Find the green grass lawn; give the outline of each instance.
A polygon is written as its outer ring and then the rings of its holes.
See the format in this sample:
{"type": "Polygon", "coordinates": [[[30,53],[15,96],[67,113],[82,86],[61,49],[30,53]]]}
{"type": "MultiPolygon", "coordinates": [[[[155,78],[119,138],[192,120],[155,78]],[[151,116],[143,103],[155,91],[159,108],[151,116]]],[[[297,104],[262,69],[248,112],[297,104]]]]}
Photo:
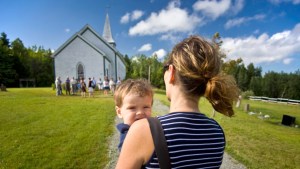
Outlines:
{"type": "Polygon", "coordinates": [[[113,100],[111,96],[105,97],[104,96],[93,98],[82,98],[79,96],[55,96],[55,91],[49,88],[32,88],[10,89],[9,87],[8,92],[0,92],[0,168],[100,168],[104,168],[108,161],[107,153],[108,149],[107,138],[113,132],[115,112],[113,100]]]}
{"type": "MultiPolygon", "coordinates": [[[[292,105],[269,103],[257,101],[243,100],[242,104],[240,108],[235,109],[235,116],[231,118],[225,116],[217,112],[214,119],[218,121],[223,128],[225,133],[227,143],[226,147],[226,151],[236,159],[241,162],[249,168],[254,169],[300,169],[300,128],[290,127],[281,125],[282,115],[285,114],[296,117],[296,124],[300,126],[300,105],[292,105]],[[243,110],[244,104],[250,104],[250,111],[258,113],[251,116],[243,110]],[[264,115],[268,114],[271,117],[268,119],[262,119],[258,118],[260,111],[264,115]]],[[[200,111],[207,115],[208,117],[212,117],[213,113],[213,109],[206,99],[202,98],[199,103],[200,111]]],[[[159,91],[156,92],[155,98],[162,100],[164,104],[169,104],[165,96],[164,91],[159,91]]]]}
{"type": "MultiPolygon", "coordinates": [[[[79,96],[55,96],[55,91],[49,88],[19,88],[13,89],[9,88],[7,92],[0,92],[0,168],[10,169],[13,168],[104,168],[108,161],[108,138],[112,133],[114,129],[114,121],[115,115],[114,104],[112,96],[105,96],[97,94],[96,98],[82,98],[79,96]]],[[[236,114],[235,117],[229,118],[217,113],[214,118],[220,123],[224,130],[227,142],[226,151],[249,168],[258,169],[295,169],[300,168],[300,128],[287,127],[280,124],[283,114],[287,114],[296,117],[296,123],[300,125],[300,106],[269,103],[254,101],[243,100],[241,108],[235,110],[236,114]],[[250,104],[250,111],[270,115],[270,118],[262,120],[256,115],[249,115],[243,111],[243,106],[248,103],[250,104]]],[[[201,99],[200,104],[200,111],[210,117],[212,116],[212,108],[205,99],[201,99]]],[[[165,104],[169,104],[165,96],[165,92],[161,90],[156,90],[155,98],[160,100],[165,104]]]]}

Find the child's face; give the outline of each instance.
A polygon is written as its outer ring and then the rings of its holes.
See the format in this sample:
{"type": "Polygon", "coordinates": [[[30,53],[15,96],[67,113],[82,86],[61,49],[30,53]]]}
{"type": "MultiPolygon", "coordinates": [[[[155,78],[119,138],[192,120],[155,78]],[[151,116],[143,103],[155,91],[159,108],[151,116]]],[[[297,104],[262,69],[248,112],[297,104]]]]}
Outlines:
{"type": "Polygon", "coordinates": [[[150,117],[151,116],[152,106],[152,97],[148,96],[141,97],[137,95],[133,94],[129,94],[124,97],[122,106],[120,107],[116,106],[116,111],[119,118],[123,118],[124,124],[126,124],[130,125],[135,121],[146,117],[150,117]]]}

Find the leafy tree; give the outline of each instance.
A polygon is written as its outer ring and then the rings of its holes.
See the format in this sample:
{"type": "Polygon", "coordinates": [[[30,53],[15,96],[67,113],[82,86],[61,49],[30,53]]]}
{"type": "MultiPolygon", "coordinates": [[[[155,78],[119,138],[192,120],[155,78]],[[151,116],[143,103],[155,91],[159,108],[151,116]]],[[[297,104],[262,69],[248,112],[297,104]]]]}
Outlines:
{"type": "Polygon", "coordinates": [[[16,76],[17,75],[15,70],[14,69],[14,58],[12,55],[10,48],[9,41],[5,33],[1,33],[0,42],[0,83],[5,85],[8,86],[9,86],[14,83],[14,80],[16,76]]]}
{"type": "Polygon", "coordinates": [[[237,79],[239,71],[240,68],[239,68],[243,62],[244,61],[240,58],[236,60],[230,60],[224,63],[223,63],[222,67],[222,71],[225,73],[233,76],[237,79]]]}
{"type": "Polygon", "coordinates": [[[10,43],[8,37],[7,39],[7,34],[3,32],[1,34],[0,41],[2,41],[2,45],[5,46],[9,48],[10,47],[10,43]]]}
{"type": "MultiPolygon", "coordinates": [[[[27,50],[24,46],[22,42],[18,37],[17,39],[12,42],[11,45],[12,54],[14,57],[14,69],[16,70],[18,77],[15,79],[16,81],[17,82],[19,78],[24,78],[28,77],[28,71],[29,67],[28,66],[28,62],[29,58],[27,50]]],[[[18,84],[15,85],[18,86],[18,84]]]]}
{"type": "Polygon", "coordinates": [[[131,67],[131,61],[128,56],[129,55],[125,55],[124,60],[125,60],[126,72],[126,78],[125,76],[126,79],[131,77],[132,68],[131,67]]]}
{"type": "Polygon", "coordinates": [[[275,98],[279,97],[278,80],[278,74],[272,71],[271,71],[267,73],[266,73],[264,77],[263,84],[263,95],[269,97],[275,98]]]}
{"type": "Polygon", "coordinates": [[[256,96],[261,96],[263,95],[262,88],[262,77],[257,76],[253,76],[250,81],[249,88],[252,92],[253,91],[256,96]]]}
{"type": "Polygon", "coordinates": [[[36,79],[36,82],[37,86],[50,86],[52,83],[54,75],[53,64],[53,58],[51,58],[51,54],[52,54],[50,49],[46,50],[42,47],[36,48],[35,46],[33,47],[28,49],[28,52],[30,56],[29,67],[30,67],[29,72],[29,77],[32,78],[36,79]]]}
{"type": "Polygon", "coordinates": [[[246,91],[248,88],[248,83],[247,70],[244,65],[245,64],[243,64],[239,66],[238,70],[237,83],[240,88],[242,91],[246,91]]]}
{"type": "Polygon", "coordinates": [[[296,99],[300,100],[300,84],[299,86],[300,82],[300,71],[299,69],[294,73],[290,73],[289,76],[289,81],[287,82],[288,86],[288,87],[284,95],[284,97],[292,99],[296,99]]]}
{"type": "Polygon", "coordinates": [[[149,58],[150,62],[149,60],[150,65],[148,65],[152,68],[150,68],[151,72],[150,74],[151,76],[150,81],[151,79],[151,83],[154,87],[155,86],[159,88],[163,88],[164,87],[163,72],[163,65],[158,59],[157,55],[155,55],[149,58]]]}
{"type": "Polygon", "coordinates": [[[53,80],[54,73],[53,70],[53,60],[50,56],[52,51],[43,49],[43,47],[38,47],[34,46],[31,48],[25,48],[22,41],[18,38],[10,44],[5,33],[1,33],[0,42],[0,82],[4,84],[9,87],[19,87],[19,78],[35,78],[37,86],[50,86],[53,80]]]}
{"type": "Polygon", "coordinates": [[[148,57],[145,55],[139,55],[135,56],[131,57],[132,58],[126,62],[129,63],[130,63],[130,68],[128,68],[126,69],[131,71],[130,72],[127,72],[127,74],[126,78],[131,78],[135,79],[136,78],[140,78],[149,79],[149,74],[150,76],[150,80],[152,85],[156,87],[160,88],[164,87],[162,62],[161,63],[156,55],[149,57],[148,57]],[[150,69],[150,74],[149,72],[150,69]]]}

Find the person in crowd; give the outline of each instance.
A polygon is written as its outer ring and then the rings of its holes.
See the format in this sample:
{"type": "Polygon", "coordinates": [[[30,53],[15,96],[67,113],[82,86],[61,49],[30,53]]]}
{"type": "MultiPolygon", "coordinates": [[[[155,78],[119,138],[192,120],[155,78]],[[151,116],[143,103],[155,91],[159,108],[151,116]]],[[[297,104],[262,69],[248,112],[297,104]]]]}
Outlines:
{"type": "Polygon", "coordinates": [[[93,76],[92,81],[92,86],[94,90],[96,87],[96,80],[93,76]]]}
{"type": "Polygon", "coordinates": [[[57,77],[55,82],[56,92],[56,96],[58,96],[62,94],[62,90],[61,81],[60,77],[57,77]]]}
{"type": "Polygon", "coordinates": [[[88,86],[89,97],[93,97],[94,88],[93,87],[93,80],[90,78],[89,77],[88,86]]]}
{"type": "Polygon", "coordinates": [[[82,79],[81,77],[80,83],[81,91],[81,95],[82,97],[86,97],[86,84],[83,77],[82,79]]]}
{"type": "Polygon", "coordinates": [[[71,87],[71,85],[69,77],[67,77],[65,82],[66,94],[66,95],[70,95],[71,87]]]}
{"type": "Polygon", "coordinates": [[[103,85],[104,95],[108,95],[108,91],[110,90],[109,84],[109,80],[107,76],[104,77],[103,85]]]}
{"type": "Polygon", "coordinates": [[[101,92],[101,91],[103,88],[103,83],[101,78],[99,78],[98,82],[97,80],[97,85],[100,92],[101,92]]]}
{"type": "Polygon", "coordinates": [[[77,82],[74,77],[72,77],[71,82],[71,94],[74,95],[76,94],[76,89],[77,85],[76,87],[77,82]]]}
{"type": "Polygon", "coordinates": [[[122,82],[120,77],[118,77],[118,79],[116,83],[117,86],[121,84],[121,82],[122,82]]]}
{"type": "Polygon", "coordinates": [[[132,79],[128,79],[118,86],[114,94],[115,107],[116,111],[118,117],[123,119],[123,123],[117,124],[117,128],[120,133],[120,141],[118,145],[118,149],[121,150],[123,142],[130,126],[134,121],[147,117],[150,117],[151,115],[153,100],[153,91],[151,86],[146,79],[138,79],[134,80],[132,79]]]}
{"type": "Polygon", "coordinates": [[[112,77],[111,79],[110,77],[109,86],[112,96],[114,93],[116,85],[112,77]]]}
{"type": "MultiPolygon", "coordinates": [[[[220,72],[221,61],[219,55],[217,45],[213,44],[199,36],[190,36],[175,46],[165,62],[164,69],[164,79],[166,91],[166,96],[170,102],[170,109],[168,114],[158,117],[163,129],[167,145],[167,150],[169,154],[171,168],[220,168],[222,162],[225,145],[225,138],[224,133],[220,125],[214,120],[201,113],[199,104],[200,97],[205,97],[212,105],[216,111],[230,117],[234,115],[233,106],[233,101],[238,98],[239,90],[233,77],[224,74],[220,72]]],[[[147,119],[141,119],[133,123],[130,128],[124,141],[120,155],[116,167],[117,169],[132,168],[140,168],[143,166],[146,168],[160,168],[157,156],[155,152],[154,144],[147,119]]]]}
{"type": "Polygon", "coordinates": [[[77,85],[76,83],[77,87],[76,85],[77,89],[76,87],[77,91],[79,90],[81,94],[82,89],[81,91],[81,78],[77,78],[79,79],[75,79],[77,80],[77,85]]]}

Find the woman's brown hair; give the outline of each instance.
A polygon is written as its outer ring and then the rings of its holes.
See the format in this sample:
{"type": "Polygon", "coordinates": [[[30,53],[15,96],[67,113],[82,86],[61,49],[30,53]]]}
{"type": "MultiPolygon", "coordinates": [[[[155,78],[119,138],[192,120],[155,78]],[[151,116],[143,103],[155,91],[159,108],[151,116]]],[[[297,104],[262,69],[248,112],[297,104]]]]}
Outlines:
{"type": "Polygon", "coordinates": [[[230,117],[234,114],[232,106],[234,100],[238,99],[239,90],[236,84],[235,79],[231,76],[221,73],[221,60],[219,55],[219,51],[217,47],[206,40],[198,36],[191,36],[184,40],[175,46],[170,54],[166,64],[171,64],[175,67],[176,75],[182,85],[182,89],[187,97],[192,96],[204,96],[212,105],[215,110],[225,115],[230,117]]]}

